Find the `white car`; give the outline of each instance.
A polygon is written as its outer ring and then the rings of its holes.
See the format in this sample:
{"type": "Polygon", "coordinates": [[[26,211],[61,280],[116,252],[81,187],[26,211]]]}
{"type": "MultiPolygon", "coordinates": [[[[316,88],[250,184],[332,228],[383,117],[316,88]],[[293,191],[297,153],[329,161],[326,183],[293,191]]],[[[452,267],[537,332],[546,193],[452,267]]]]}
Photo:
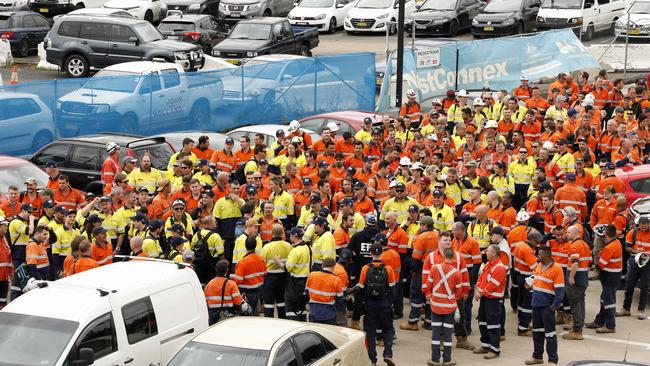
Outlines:
{"type": "MultiPolygon", "coordinates": [[[[397,30],[396,22],[398,18],[398,0],[359,0],[356,4],[348,13],[345,19],[344,26],[345,31],[349,33],[362,32],[386,32],[387,26],[390,34],[395,34],[397,30]]],[[[416,0],[405,0],[405,18],[408,18],[415,10],[416,0]]]]}
{"type": "MultiPolygon", "coordinates": [[[[260,125],[253,125],[240,127],[225,134],[237,141],[244,136],[248,136],[252,142],[256,134],[260,133],[265,136],[263,143],[269,148],[276,140],[276,132],[279,130],[283,130],[287,136],[289,134],[287,125],[271,124],[262,124],[260,125]]],[[[312,130],[304,129],[300,129],[310,134],[313,143],[321,139],[321,136],[312,130]]]]}
{"type": "Polygon", "coordinates": [[[25,152],[29,151],[33,152],[37,150],[58,138],[56,132],[51,111],[37,95],[33,94],[5,91],[0,94],[0,126],[3,132],[2,139],[0,146],[0,153],[6,154],[11,153],[25,152]]]}
{"type": "Polygon", "coordinates": [[[285,320],[254,317],[234,317],[217,324],[199,334],[190,341],[169,361],[168,366],[203,365],[218,366],[305,365],[322,366],[326,365],[345,366],[365,366],[370,364],[365,345],[365,334],[360,331],[347,328],[285,320]]]}
{"type": "Polygon", "coordinates": [[[641,39],[650,38],[650,1],[637,0],[630,6],[628,14],[623,17],[616,22],[615,29],[616,36],[620,38],[625,38],[626,36],[630,38],[641,39]]]}
{"type": "Polygon", "coordinates": [[[109,9],[119,9],[124,10],[132,14],[134,17],[151,22],[157,22],[161,20],[166,16],[167,10],[167,5],[160,0],[110,0],[104,4],[103,7],[109,9]]]}
{"type": "Polygon", "coordinates": [[[54,16],[52,21],[56,21],[62,17],[70,15],[80,15],[103,16],[115,17],[130,18],[135,18],[132,14],[124,10],[119,9],[97,8],[81,8],[72,11],[66,14],[54,16]]]}
{"type": "Polygon", "coordinates": [[[337,28],[342,27],[346,15],[358,0],[351,1],[349,0],[302,0],[296,7],[291,10],[287,17],[292,25],[305,26],[316,26],[320,31],[327,32],[336,32],[337,28]]]}

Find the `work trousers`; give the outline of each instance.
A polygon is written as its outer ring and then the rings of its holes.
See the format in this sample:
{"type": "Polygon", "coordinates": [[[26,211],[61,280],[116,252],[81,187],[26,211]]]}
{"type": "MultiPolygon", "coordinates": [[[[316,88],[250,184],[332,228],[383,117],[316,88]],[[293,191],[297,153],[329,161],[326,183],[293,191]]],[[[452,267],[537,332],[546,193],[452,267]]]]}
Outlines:
{"type": "MultiPolygon", "coordinates": [[[[401,267],[400,280],[401,278],[402,288],[401,286],[402,293],[398,292],[398,297],[402,297],[409,298],[411,273],[410,267],[411,259],[411,254],[407,252],[408,253],[400,253],[401,267]]],[[[412,248],[407,251],[412,252],[412,248]]]]}
{"type": "Polygon", "coordinates": [[[623,308],[629,311],[631,308],[634,291],[637,284],[640,289],[640,292],[638,308],[639,312],[643,312],[646,306],[648,294],[648,283],[650,276],[650,264],[642,268],[638,266],[632,255],[628,261],[628,271],[626,281],[625,297],[624,298],[623,308]]]}
{"type": "Polygon", "coordinates": [[[501,334],[503,305],[502,299],[491,298],[485,297],[481,297],[479,302],[478,317],[477,317],[479,326],[481,346],[497,354],[500,354],[500,338],[501,334]]]}
{"type": "Polygon", "coordinates": [[[546,341],[546,351],[548,355],[548,362],[558,364],[558,357],[557,348],[558,350],[557,337],[555,327],[555,311],[550,309],[550,305],[546,307],[536,307],[532,309],[533,333],[534,350],[532,357],[536,359],[543,359],[544,349],[544,345],[546,341]]]}
{"type": "Polygon", "coordinates": [[[245,295],[247,301],[251,308],[251,316],[257,316],[259,312],[259,307],[258,307],[261,296],[261,291],[259,287],[254,289],[241,289],[242,295],[245,295]]]}
{"type": "Polygon", "coordinates": [[[518,307],[519,295],[518,279],[516,278],[520,275],[513,269],[512,268],[510,275],[510,281],[511,285],[510,290],[510,305],[512,310],[516,311],[518,307]]]}
{"type": "Polygon", "coordinates": [[[613,286],[610,284],[604,283],[601,276],[602,291],[600,297],[600,308],[599,312],[596,317],[594,322],[600,326],[604,326],[610,329],[615,329],[616,297],[617,286],[613,286]]]}
{"type": "Polygon", "coordinates": [[[432,335],[432,346],[431,344],[432,354],[431,359],[436,363],[440,362],[441,352],[441,342],[444,347],[442,354],[443,362],[449,362],[451,359],[452,345],[453,347],[452,336],[452,332],[454,328],[454,313],[448,314],[440,314],[432,313],[431,317],[432,335]]]}
{"type": "Polygon", "coordinates": [[[525,288],[525,275],[518,274],[517,278],[518,280],[519,295],[518,302],[518,332],[524,332],[528,330],[531,321],[532,315],[532,308],[531,304],[532,298],[532,290],[525,288]]]}
{"type": "Polygon", "coordinates": [[[286,317],[291,320],[306,321],[306,299],[305,294],[306,278],[289,277],[289,278],[286,284],[285,295],[284,299],[286,308],[286,317]]]}
{"type": "Polygon", "coordinates": [[[470,282],[470,291],[464,305],[464,322],[465,330],[469,333],[471,333],[471,326],[473,303],[473,299],[475,292],[475,288],[478,277],[478,274],[480,267],[479,265],[475,265],[470,269],[468,269],[469,276],[470,282]]]}
{"type": "Polygon", "coordinates": [[[529,184],[517,184],[517,182],[514,186],[515,190],[515,194],[514,195],[512,204],[516,211],[520,211],[519,210],[522,206],[528,199],[528,194],[529,184]]]}
{"type": "Polygon", "coordinates": [[[380,330],[384,340],[384,345],[383,358],[392,358],[392,347],[395,331],[392,316],[392,309],[389,307],[380,307],[366,306],[366,313],[363,322],[364,331],[366,332],[368,355],[372,363],[377,363],[376,341],[378,330],[380,330]]]}
{"type": "Polygon", "coordinates": [[[430,307],[426,305],[425,297],[422,291],[422,271],[420,267],[420,270],[412,273],[410,288],[410,310],[408,320],[409,324],[416,324],[420,318],[420,311],[424,306],[425,312],[425,322],[430,324],[431,320],[431,311],[430,307]]]}
{"type": "MultiPolygon", "coordinates": [[[[460,319],[458,322],[454,322],[454,335],[457,337],[465,337],[469,334],[466,328],[466,311],[465,313],[466,300],[461,299],[457,301],[457,307],[460,315],[460,319]]],[[[427,306],[427,308],[431,308],[427,306]]]]}
{"type": "Polygon", "coordinates": [[[586,286],[579,286],[576,285],[572,286],[568,286],[566,289],[566,297],[570,305],[571,310],[571,314],[573,318],[573,331],[578,332],[582,332],[584,326],[585,312],[585,300],[586,286]]]}
{"type": "Polygon", "coordinates": [[[592,251],[594,260],[593,261],[595,268],[597,268],[596,263],[598,263],[600,257],[600,253],[604,247],[606,243],[604,237],[594,234],[593,244],[593,248],[592,251]]]}
{"type": "Polygon", "coordinates": [[[264,284],[262,290],[262,295],[264,306],[264,316],[267,317],[273,318],[275,313],[276,306],[278,310],[278,318],[285,319],[286,317],[285,302],[285,292],[287,280],[287,276],[286,273],[267,273],[264,279],[264,284]]]}
{"type": "Polygon", "coordinates": [[[4,280],[0,282],[0,305],[5,305],[8,303],[9,283],[8,281],[4,280]]]}

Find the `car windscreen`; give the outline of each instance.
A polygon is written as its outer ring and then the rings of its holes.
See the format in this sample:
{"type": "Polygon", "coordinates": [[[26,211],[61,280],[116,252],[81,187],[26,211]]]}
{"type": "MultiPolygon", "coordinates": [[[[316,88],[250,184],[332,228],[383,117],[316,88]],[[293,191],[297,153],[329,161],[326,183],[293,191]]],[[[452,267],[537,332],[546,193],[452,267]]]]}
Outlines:
{"type": "MultiPolygon", "coordinates": [[[[37,188],[45,188],[47,184],[48,180],[47,174],[31,163],[26,162],[24,163],[2,167],[0,167],[0,192],[7,192],[10,185],[11,186],[21,187],[24,183],[25,177],[33,177],[37,179],[37,188]]],[[[2,333],[1,328],[0,326],[0,333],[2,333]]],[[[1,361],[0,365],[2,365],[1,361]]]]}
{"type": "Polygon", "coordinates": [[[194,23],[188,22],[173,22],[161,22],[158,28],[159,31],[164,33],[183,32],[192,31],[196,29],[194,23]]]}
{"type": "Polygon", "coordinates": [[[157,29],[149,22],[143,23],[138,23],[134,25],[135,32],[139,35],[141,40],[146,43],[164,39],[163,37],[157,29]]]}
{"type": "Polygon", "coordinates": [[[226,346],[209,344],[191,341],[182,348],[167,365],[168,366],[194,365],[227,366],[235,365],[256,366],[265,366],[269,357],[269,351],[226,346]]]}
{"type": "Polygon", "coordinates": [[[151,160],[152,167],[159,169],[166,170],[170,159],[173,154],[171,147],[165,142],[165,143],[156,144],[133,148],[132,150],[135,156],[134,156],[139,162],[146,153],[150,156],[151,160]]]}
{"type": "Polygon", "coordinates": [[[650,2],[646,1],[635,1],[631,6],[629,12],[633,14],[650,14],[650,2]]]}
{"type": "Polygon", "coordinates": [[[31,366],[35,365],[44,366],[55,365],[80,324],[76,322],[31,315],[18,314],[9,312],[0,312],[0,365],[7,366],[31,366]]]}
{"type": "Polygon", "coordinates": [[[270,36],[271,28],[271,24],[247,23],[238,23],[232,31],[228,39],[240,39],[263,40],[268,40],[270,36]]]}
{"type": "Polygon", "coordinates": [[[419,11],[430,10],[447,11],[456,9],[457,0],[428,0],[420,7],[419,11]]]}
{"type": "Polygon", "coordinates": [[[0,29],[8,29],[12,28],[12,22],[9,16],[1,15],[0,16],[0,29]]]}
{"type": "Polygon", "coordinates": [[[113,70],[101,70],[90,79],[88,81],[84,86],[84,88],[95,90],[100,90],[132,93],[136,88],[141,77],[138,73],[113,70]]]}
{"type": "Polygon", "coordinates": [[[260,64],[249,66],[251,65],[245,65],[245,73],[246,77],[250,77],[271,80],[276,80],[283,71],[286,64],[285,62],[268,62],[260,64]]]}
{"type": "Polygon", "coordinates": [[[484,12],[494,13],[513,12],[518,11],[521,6],[521,0],[491,0],[489,4],[485,7],[484,12]]]}
{"type": "Polygon", "coordinates": [[[392,6],[393,2],[393,0],[360,0],[356,6],[358,8],[380,9],[388,8],[392,6]]]}
{"type": "Polygon", "coordinates": [[[583,0],[544,0],[541,7],[543,8],[566,9],[582,9],[583,0]]]}
{"type": "Polygon", "coordinates": [[[313,8],[325,8],[332,7],[334,2],[334,0],[302,0],[299,4],[300,7],[313,8]]]}

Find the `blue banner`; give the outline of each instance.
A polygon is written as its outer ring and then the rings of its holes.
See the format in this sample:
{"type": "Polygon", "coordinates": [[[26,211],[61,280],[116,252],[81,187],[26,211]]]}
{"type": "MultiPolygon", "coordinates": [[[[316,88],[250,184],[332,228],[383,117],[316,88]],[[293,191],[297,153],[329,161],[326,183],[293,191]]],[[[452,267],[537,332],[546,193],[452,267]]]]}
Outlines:
{"type": "MultiPolygon", "coordinates": [[[[585,68],[598,68],[599,64],[570,29],[548,31],[528,36],[490,39],[451,43],[440,46],[440,65],[434,67],[416,68],[415,52],[410,50],[405,51],[404,70],[405,90],[410,89],[418,90],[420,101],[442,95],[449,89],[458,89],[477,90],[487,86],[493,89],[514,89],[519,83],[521,74],[526,74],[531,82],[535,82],[544,77],[552,77],[561,72],[568,72],[585,68]]],[[[384,82],[378,105],[383,106],[388,103],[381,98],[389,97],[390,92],[384,92],[384,88],[388,89],[391,84],[384,82]]]]}

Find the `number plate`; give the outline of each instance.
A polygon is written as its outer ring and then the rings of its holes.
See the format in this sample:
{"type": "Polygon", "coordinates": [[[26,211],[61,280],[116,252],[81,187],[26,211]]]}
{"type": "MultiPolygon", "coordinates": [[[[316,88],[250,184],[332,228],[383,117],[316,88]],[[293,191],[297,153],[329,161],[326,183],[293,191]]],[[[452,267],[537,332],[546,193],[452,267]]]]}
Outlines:
{"type": "Polygon", "coordinates": [[[233,12],[229,15],[231,15],[231,17],[235,17],[237,18],[241,16],[241,13],[237,12],[233,12]]]}
{"type": "Polygon", "coordinates": [[[45,8],[41,8],[40,7],[39,12],[44,13],[48,13],[49,11],[49,9],[45,8]]]}
{"type": "Polygon", "coordinates": [[[490,26],[487,26],[482,29],[485,31],[494,31],[494,27],[490,26]]]}
{"type": "Polygon", "coordinates": [[[359,27],[367,27],[368,24],[365,22],[358,22],[357,25],[359,27]]]}
{"type": "Polygon", "coordinates": [[[416,29],[426,29],[426,26],[422,25],[418,25],[417,24],[416,29]]]}
{"type": "Polygon", "coordinates": [[[309,25],[309,23],[307,22],[296,22],[297,25],[309,25]]]}
{"type": "Polygon", "coordinates": [[[640,28],[630,28],[629,30],[629,34],[632,35],[639,35],[640,33],[640,28]]]}
{"type": "Polygon", "coordinates": [[[239,65],[240,63],[240,61],[236,59],[229,59],[225,61],[227,61],[227,62],[232,64],[235,65],[239,65]]]}
{"type": "Polygon", "coordinates": [[[168,36],[168,39],[173,40],[179,40],[180,38],[180,36],[168,36]]]}

